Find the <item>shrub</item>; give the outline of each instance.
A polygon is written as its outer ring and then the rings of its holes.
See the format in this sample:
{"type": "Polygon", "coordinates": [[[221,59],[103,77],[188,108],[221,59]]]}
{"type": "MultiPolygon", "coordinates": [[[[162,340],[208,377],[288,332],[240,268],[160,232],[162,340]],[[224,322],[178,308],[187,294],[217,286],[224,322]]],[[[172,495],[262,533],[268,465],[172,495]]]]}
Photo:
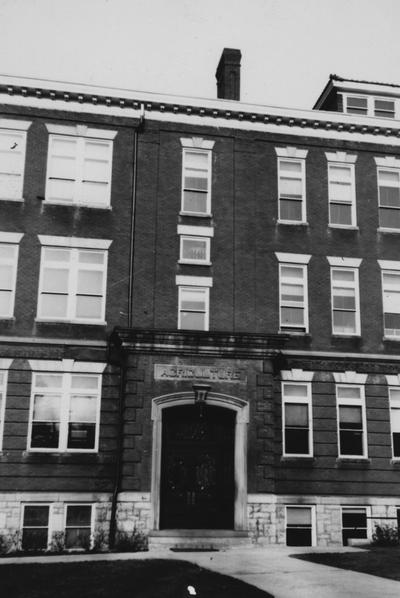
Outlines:
{"type": "Polygon", "coordinates": [[[372,536],[372,543],[377,546],[394,546],[399,544],[399,535],[398,528],[390,525],[375,525],[375,530],[372,536]]]}
{"type": "Polygon", "coordinates": [[[9,534],[0,534],[0,555],[4,555],[11,554],[21,551],[21,534],[19,530],[9,534]]]}
{"type": "Polygon", "coordinates": [[[146,535],[136,529],[135,529],[130,533],[121,531],[117,533],[116,537],[115,546],[115,550],[119,552],[133,552],[148,551],[148,539],[146,535]]]}
{"type": "Polygon", "coordinates": [[[53,532],[49,549],[51,553],[61,553],[64,551],[65,547],[65,537],[64,532],[58,531],[60,532],[53,532]]]}

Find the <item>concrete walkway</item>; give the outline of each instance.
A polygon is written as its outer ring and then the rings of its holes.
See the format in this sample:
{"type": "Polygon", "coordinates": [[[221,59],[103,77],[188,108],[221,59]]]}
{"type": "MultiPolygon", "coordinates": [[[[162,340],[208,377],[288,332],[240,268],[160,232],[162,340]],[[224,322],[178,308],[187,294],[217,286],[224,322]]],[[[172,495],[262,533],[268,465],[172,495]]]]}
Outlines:
{"type": "MultiPolygon", "coordinates": [[[[185,560],[216,572],[234,577],[268,592],[276,598],[400,598],[400,582],[369,575],[312,563],[294,558],[289,555],[328,550],[272,546],[267,548],[251,547],[243,547],[217,552],[174,552],[162,550],[140,553],[103,554],[89,555],[60,555],[41,557],[0,558],[0,565],[9,563],[18,564],[37,562],[39,563],[105,560],[139,560],[151,558],[161,558],[185,560]]],[[[349,548],[339,549],[334,552],[358,550],[349,548]]]]}

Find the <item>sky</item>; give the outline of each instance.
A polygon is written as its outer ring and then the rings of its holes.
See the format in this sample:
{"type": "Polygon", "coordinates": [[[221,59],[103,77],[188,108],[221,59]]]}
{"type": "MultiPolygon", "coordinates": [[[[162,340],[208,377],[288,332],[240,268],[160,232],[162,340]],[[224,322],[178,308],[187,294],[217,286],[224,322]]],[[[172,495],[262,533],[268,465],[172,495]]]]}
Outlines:
{"type": "Polygon", "coordinates": [[[6,74],[187,96],[216,98],[215,70],[224,47],[237,48],[242,51],[241,98],[244,102],[267,105],[308,109],[312,107],[332,73],[351,78],[400,83],[400,0],[0,0],[0,74],[6,74]]]}

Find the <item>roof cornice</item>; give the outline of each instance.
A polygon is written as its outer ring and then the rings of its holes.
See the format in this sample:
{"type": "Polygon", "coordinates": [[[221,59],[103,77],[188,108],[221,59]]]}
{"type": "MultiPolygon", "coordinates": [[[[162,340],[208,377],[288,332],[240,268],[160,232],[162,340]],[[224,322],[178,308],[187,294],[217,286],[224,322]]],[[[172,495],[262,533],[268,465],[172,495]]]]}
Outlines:
{"type": "Polygon", "coordinates": [[[7,104],[54,110],[80,112],[131,118],[136,118],[145,112],[147,119],[164,120],[182,120],[211,125],[245,129],[262,129],[271,126],[280,128],[282,133],[307,135],[305,136],[338,138],[345,133],[355,140],[376,143],[388,142],[388,138],[394,139],[393,145],[400,145],[400,122],[391,121],[389,127],[386,119],[349,115],[343,113],[265,106],[229,100],[215,100],[139,92],[128,90],[17,78],[0,76],[0,102],[7,104]]]}

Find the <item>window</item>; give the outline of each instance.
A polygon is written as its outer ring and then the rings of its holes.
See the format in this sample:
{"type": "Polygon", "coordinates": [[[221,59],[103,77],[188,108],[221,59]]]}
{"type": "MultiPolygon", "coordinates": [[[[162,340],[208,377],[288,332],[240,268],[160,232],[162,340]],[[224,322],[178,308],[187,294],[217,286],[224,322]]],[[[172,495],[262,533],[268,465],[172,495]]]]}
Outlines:
{"type": "Polygon", "coordinates": [[[315,545],[315,525],[314,521],[315,517],[314,507],[300,506],[286,506],[286,546],[311,546],[315,545]]]}
{"type": "Polygon", "coordinates": [[[194,287],[179,287],[179,318],[178,329],[204,330],[208,330],[208,317],[209,295],[209,288],[194,287]]]}
{"type": "Polygon", "coordinates": [[[279,220],[287,222],[306,222],[305,207],[305,160],[293,160],[278,158],[279,180],[279,220]]]}
{"type": "Polygon", "coordinates": [[[36,504],[34,505],[24,505],[23,512],[22,549],[25,550],[45,550],[48,548],[49,540],[49,522],[50,506],[43,504],[36,504]]]}
{"type": "Polygon", "coordinates": [[[17,267],[19,248],[19,243],[23,235],[20,233],[0,233],[0,318],[9,318],[13,317],[14,311],[15,294],[17,273],[17,267]]]}
{"type": "Polygon", "coordinates": [[[378,176],[379,203],[379,223],[382,228],[400,229],[400,169],[390,168],[378,168],[377,174],[378,176]]]}
{"type": "Polygon", "coordinates": [[[347,507],[342,507],[342,535],[343,545],[347,547],[349,539],[368,539],[367,510],[367,508],[347,507]]]}
{"type": "Polygon", "coordinates": [[[391,426],[392,444],[393,458],[396,459],[400,458],[400,388],[389,388],[390,417],[391,426]]]}
{"type": "Polygon", "coordinates": [[[37,318],[40,320],[52,321],[69,321],[89,323],[104,323],[105,317],[106,282],[107,264],[107,252],[104,248],[109,247],[111,241],[91,239],[80,239],[57,237],[49,237],[39,236],[42,245],[41,264],[39,287],[38,310],[37,318]],[[81,247],[67,247],[72,244],[81,245],[81,247]]]}
{"type": "Polygon", "coordinates": [[[395,118],[395,104],[394,100],[382,99],[374,98],[374,116],[377,117],[391,118],[395,118]]]}
{"type": "Polygon", "coordinates": [[[350,114],[364,115],[368,115],[368,98],[360,96],[346,96],[346,112],[350,114]]]}
{"type": "Polygon", "coordinates": [[[310,256],[304,256],[296,254],[277,254],[278,260],[281,262],[279,266],[280,306],[280,330],[290,332],[308,332],[308,308],[307,285],[307,266],[310,256]],[[291,259],[295,263],[288,263],[291,259]]]}
{"type": "Polygon", "coordinates": [[[208,238],[182,235],[180,238],[180,262],[184,263],[199,264],[210,264],[210,239],[208,238]]]}
{"type": "Polygon", "coordinates": [[[355,191],[354,166],[353,164],[328,163],[329,206],[329,224],[333,226],[341,226],[345,227],[356,226],[355,191]]]}
{"type": "Polygon", "coordinates": [[[379,261],[382,269],[382,284],[383,306],[384,332],[384,336],[400,340],[400,262],[388,261],[379,261]]]}
{"type": "Polygon", "coordinates": [[[0,118],[0,198],[7,200],[22,200],[23,194],[23,183],[24,175],[27,131],[30,126],[31,122],[0,118]]]}
{"type": "Polygon", "coordinates": [[[92,515],[92,505],[84,504],[68,504],[66,508],[65,535],[65,549],[89,549],[91,545],[92,515]]]}
{"type": "Polygon", "coordinates": [[[46,202],[85,205],[91,207],[109,207],[110,203],[111,175],[112,164],[113,140],[117,132],[111,131],[90,129],[81,125],[74,127],[54,125],[47,125],[50,135],[47,168],[46,195],[46,202]]]}
{"type": "Polygon", "coordinates": [[[0,359],[0,451],[2,448],[2,443],[4,427],[5,411],[6,396],[8,375],[8,370],[11,364],[12,359],[6,359],[2,358],[4,359],[0,359]]]}
{"type": "Polygon", "coordinates": [[[364,395],[364,390],[362,386],[348,385],[336,385],[338,417],[339,457],[353,457],[358,458],[367,457],[366,426],[366,421],[364,395]]]}
{"type": "Polygon", "coordinates": [[[312,423],[311,400],[311,385],[308,383],[296,383],[282,382],[283,426],[283,442],[284,440],[283,452],[284,456],[312,456],[312,423]]]}
{"type": "Polygon", "coordinates": [[[210,215],[211,209],[211,152],[206,150],[183,148],[183,175],[182,212],[198,215],[210,215]]]}
{"type": "MultiPolygon", "coordinates": [[[[93,452],[98,450],[99,419],[102,375],[98,373],[85,373],[84,368],[100,371],[104,370],[104,364],[90,364],[82,362],[75,367],[80,370],[76,373],[62,372],[62,362],[59,366],[57,372],[46,371],[46,367],[52,369],[54,361],[47,366],[45,361],[42,371],[32,372],[32,389],[30,419],[30,429],[28,441],[28,448],[33,451],[44,451],[93,452]]],[[[31,367],[35,368],[38,362],[31,360],[31,367]]]]}
{"type": "MultiPolygon", "coordinates": [[[[331,268],[331,293],[332,315],[332,333],[339,335],[360,335],[360,313],[358,283],[358,268],[341,267],[333,265],[331,268]]],[[[359,264],[362,260],[353,260],[350,258],[328,258],[331,264],[351,262],[359,264]]]]}

